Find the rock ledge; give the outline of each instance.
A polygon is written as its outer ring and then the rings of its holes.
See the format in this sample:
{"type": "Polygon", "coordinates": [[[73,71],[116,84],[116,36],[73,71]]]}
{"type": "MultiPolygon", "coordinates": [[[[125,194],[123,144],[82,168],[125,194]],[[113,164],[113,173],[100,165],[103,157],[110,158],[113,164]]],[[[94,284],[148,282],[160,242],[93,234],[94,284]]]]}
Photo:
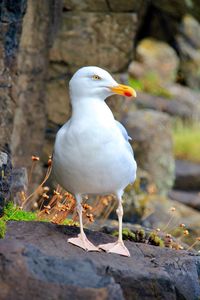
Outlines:
{"type": "MultiPolygon", "coordinates": [[[[199,278],[200,276],[200,257],[193,253],[188,253],[184,251],[178,251],[130,242],[126,242],[131,254],[130,258],[123,257],[114,254],[98,253],[92,252],[88,253],[74,246],[67,243],[67,238],[73,236],[78,233],[78,228],[54,225],[53,224],[36,222],[8,222],[6,238],[0,241],[0,280],[1,300],[36,299],[106,299],[112,300],[125,299],[187,299],[194,300],[199,298],[200,294],[199,278]]],[[[95,244],[103,243],[113,241],[114,238],[105,234],[88,230],[87,233],[89,239],[95,244]]]]}

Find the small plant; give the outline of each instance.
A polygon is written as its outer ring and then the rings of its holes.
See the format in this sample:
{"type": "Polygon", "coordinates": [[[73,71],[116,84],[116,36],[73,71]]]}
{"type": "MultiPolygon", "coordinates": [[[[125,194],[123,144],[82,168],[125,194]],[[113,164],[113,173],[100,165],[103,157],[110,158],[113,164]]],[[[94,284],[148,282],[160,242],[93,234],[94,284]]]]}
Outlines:
{"type": "Polygon", "coordinates": [[[200,125],[196,123],[192,123],[184,124],[181,122],[176,122],[173,129],[173,130],[174,152],[175,156],[180,159],[184,159],[195,162],[200,162],[200,125]]]}
{"type": "Polygon", "coordinates": [[[148,239],[148,243],[155,246],[163,247],[165,246],[164,243],[165,242],[161,239],[162,238],[158,236],[156,232],[151,232],[148,239]]]}
{"type": "Polygon", "coordinates": [[[4,238],[5,237],[6,229],[6,222],[2,219],[0,219],[0,239],[4,238]]]}
{"type": "MultiPolygon", "coordinates": [[[[127,240],[134,241],[136,240],[136,236],[135,233],[133,233],[130,229],[126,228],[123,228],[122,232],[123,240],[127,240]]],[[[115,231],[111,234],[114,236],[118,236],[118,231],[115,231]]]]}
{"type": "Polygon", "coordinates": [[[10,202],[5,206],[4,211],[4,216],[1,218],[5,221],[13,220],[16,221],[33,221],[37,219],[37,217],[36,213],[27,211],[21,210],[21,208],[14,206],[15,205],[11,202],[10,202]]]}
{"type": "Polygon", "coordinates": [[[38,218],[37,217],[36,213],[32,212],[24,211],[20,208],[16,206],[11,202],[8,202],[4,209],[4,213],[2,217],[0,219],[0,238],[4,238],[6,231],[6,225],[7,221],[12,221],[10,220],[17,221],[34,221],[38,218]]]}
{"type": "Polygon", "coordinates": [[[168,90],[161,84],[157,74],[153,73],[148,73],[142,78],[140,80],[132,78],[129,78],[129,84],[135,89],[139,91],[143,91],[154,95],[156,96],[160,96],[171,100],[172,96],[168,90]]]}
{"type": "Polygon", "coordinates": [[[138,230],[135,232],[135,241],[138,242],[145,242],[146,236],[146,234],[144,230],[142,229],[138,230]]]}

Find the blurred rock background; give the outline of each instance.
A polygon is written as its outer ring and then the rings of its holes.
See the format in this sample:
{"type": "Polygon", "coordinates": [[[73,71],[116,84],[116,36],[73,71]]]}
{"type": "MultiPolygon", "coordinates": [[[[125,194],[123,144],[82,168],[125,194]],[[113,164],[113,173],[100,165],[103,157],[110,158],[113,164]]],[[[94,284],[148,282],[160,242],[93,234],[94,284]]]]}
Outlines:
{"type": "Polygon", "coordinates": [[[125,0],[62,0],[41,1],[37,0],[2,0],[0,7],[1,25],[0,64],[1,68],[0,81],[0,149],[3,153],[0,157],[0,168],[4,170],[0,178],[1,185],[5,187],[0,194],[0,210],[5,198],[9,197],[10,176],[13,172],[14,191],[22,189],[27,185],[26,169],[31,170],[31,154],[41,157],[41,164],[37,165],[33,179],[34,184],[40,182],[49,156],[52,152],[56,132],[69,117],[71,111],[68,90],[68,82],[74,72],[79,68],[86,65],[95,65],[107,69],[119,82],[132,85],[137,91],[138,95],[136,101],[132,102],[118,96],[111,97],[107,102],[118,120],[126,126],[130,135],[133,139],[132,143],[139,168],[137,181],[134,187],[126,190],[125,219],[129,222],[136,222],[153,227],[162,226],[163,221],[169,217],[168,209],[172,206],[179,208],[177,220],[184,218],[184,223],[196,233],[200,235],[200,226],[198,222],[200,205],[200,54],[200,4],[198,0],[169,0],[165,1],[125,0]],[[11,157],[14,168],[12,172],[11,157]]]}

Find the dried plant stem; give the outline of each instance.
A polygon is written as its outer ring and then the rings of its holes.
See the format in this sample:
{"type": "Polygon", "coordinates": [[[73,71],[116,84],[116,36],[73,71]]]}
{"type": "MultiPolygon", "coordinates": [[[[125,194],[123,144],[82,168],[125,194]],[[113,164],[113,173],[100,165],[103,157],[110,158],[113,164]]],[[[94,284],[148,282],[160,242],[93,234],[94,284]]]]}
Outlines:
{"type": "Polygon", "coordinates": [[[191,250],[199,241],[197,239],[192,245],[188,247],[187,251],[191,250]]]}
{"type": "Polygon", "coordinates": [[[30,186],[32,178],[33,171],[36,165],[36,161],[32,161],[30,172],[28,178],[28,185],[30,186]]]}
{"type": "Polygon", "coordinates": [[[143,221],[153,214],[155,211],[155,209],[153,208],[149,209],[148,211],[144,212],[144,214],[141,219],[143,221]]]}
{"type": "Polygon", "coordinates": [[[165,227],[162,229],[162,230],[164,233],[169,226],[174,218],[174,215],[172,215],[169,220],[165,227]]]}
{"type": "Polygon", "coordinates": [[[26,203],[27,205],[28,200],[31,199],[34,194],[42,187],[49,177],[51,172],[52,167],[50,166],[52,165],[50,165],[47,170],[45,177],[41,184],[36,188],[34,192],[27,197],[22,205],[22,207],[23,209],[26,203]]]}
{"type": "Polygon", "coordinates": [[[115,200],[113,203],[111,202],[110,206],[107,208],[103,216],[102,215],[102,220],[100,222],[101,224],[107,219],[111,212],[115,207],[116,205],[115,200]]]}

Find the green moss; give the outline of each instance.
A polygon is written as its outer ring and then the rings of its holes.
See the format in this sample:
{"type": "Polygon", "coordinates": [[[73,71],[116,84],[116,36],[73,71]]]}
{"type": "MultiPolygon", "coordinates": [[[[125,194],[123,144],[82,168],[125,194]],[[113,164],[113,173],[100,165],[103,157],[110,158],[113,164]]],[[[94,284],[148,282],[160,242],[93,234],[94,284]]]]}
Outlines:
{"type": "Polygon", "coordinates": [[[33,221],[37,219],[37,217],[36,213],[32,212],[28,212],[28,211],[21,210],[17,207],[11,202],[9,202],[4,209],[4,215],[2,219],[6,221],[12,220],[17,221],[33,221]]]}
{"type": "Polygon", "coordinates": [[[129,78],[129,84],[130,86],[138,91],[144,91],[144,86],[141,80],[133,79],[134,78],[129,78]]]}
{"type": "Polygon", "coordinates": [[[164,243],[162,239],[154,232],[151,232],[149,236],[149,244],[156,246],[164,247],[164,243]]]}
{"type": "Polygon", "coordinates": [[[145,240],[146,234],[144,230],[142,229],[138,230],[137,230],[135,234],[136,234],[136,242],[144,242],[145,240]]]}
{"type": "Polygon", "coordinates": [[[33,221],[37,219],[37,217],[36,213],[30,212],[25,211],[21,210],[17,207],[11,202],[10,202],[5,206],[3,215],[0,219],[0,238],[4,238],[6,231],[6,222],[11,220],[18,221],[33,221]]]}
{"type": "MultiPolygon", "coordinates": [[[[126,240],[135,241],[135,233],[134,233],[130,230],[128,228],[124,228],[122,231],[123,240],[126,240]]],[[[118,231],[115,231],[111,234],[114,236],[118,236],[118,231]]]]}
{"type": "MultiPolygon", "coordinates": [[[[45,219],[38,219],[37,214],[37,212],[33,212],[21,210],[21,209],[13,204],[13,202],[9,202],[5,207],[4,209],[4,213],[3,217],[0,218],[0,238],[4,238],[6,231],[6,222],[9,221],[36,221],[49,222],[49,220],[45,219]]],[[[79,224],[70,219],[67,219],[61,224],[64,225],[79,226],[79,224]]]]}
{"type": "Polygon", "coordinates": [[[64,220],[61,225],[75,226],[79,226],[79,223],[78,222],[74,222],[72,219],[68,219],[68,218],[64,220]]]}
{"type": "MultiPolygon", "coordinates": [[[[141,243],[147,243],[147,242],[151,245],[162,247],[164,247],[164,241],[154,232],[149,233],[151,234],[146,234],[145,230],[143,229],[137,230],[134,232],[127,228],[124,228],[122,232],[123,238],[123,240],[128,240],[141,243]]],[[[118,231],[114,231],[112,234],[113,236],[117,236],[118,238],[118,231]]]]}
{"type": "Polygon", "coordinates": [[[173,129],[174,152],[176,158],[189,160],[195,162],[200,162],[200,125],[195,123],[191,124],[184,124],[180,122],[176,122],[173,129]]]}
{"type": "Polygon", "coordinates": [[[5,237],[6,229],[6,222],[2,219],[0,219],[0,239],[5,237]]]}
{"type": "Polygon", "coordinates": [[[169,99],[173,98],[172,97],[171,93],[164,87],[161,84],[157,74],[156,74],[152,72],[151,73],[147,73],[142,79],[138,80],[133,78],[129,78],[129,84],[137,91],[141,91],[149,93],[154,95],[163,97],[169,99]]]}

